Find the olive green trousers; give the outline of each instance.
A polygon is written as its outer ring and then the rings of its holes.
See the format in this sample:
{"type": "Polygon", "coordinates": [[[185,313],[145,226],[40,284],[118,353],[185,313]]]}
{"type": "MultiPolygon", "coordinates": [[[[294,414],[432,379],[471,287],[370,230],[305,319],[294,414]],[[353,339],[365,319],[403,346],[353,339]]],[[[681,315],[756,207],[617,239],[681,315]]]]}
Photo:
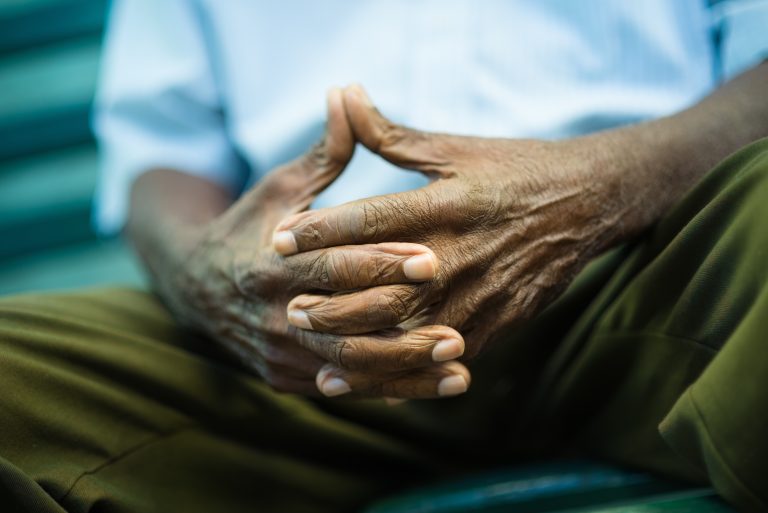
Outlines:
{"type": "Polygon", "coordinates": [[[474,380],[469,393],[453,399],[409,402],[391,408],[381,401],[313,400],[274,392],[260,380],[235,366],[214,343],[178,328],[162,305],[147,291],[106,289],[70,293],[14,296],[0,299],[0,510],[32,512],[354,512],[384,494],[448,476],[547,456],[584,455],[695,482],[712,483],[722,495],[745,511],[768,511],[768,139],[743,149],[713,170],[659,223],[633,243],[619,248],[595,260],[556,303],[527,325],[504,338],[471,366],[474,380]]]}

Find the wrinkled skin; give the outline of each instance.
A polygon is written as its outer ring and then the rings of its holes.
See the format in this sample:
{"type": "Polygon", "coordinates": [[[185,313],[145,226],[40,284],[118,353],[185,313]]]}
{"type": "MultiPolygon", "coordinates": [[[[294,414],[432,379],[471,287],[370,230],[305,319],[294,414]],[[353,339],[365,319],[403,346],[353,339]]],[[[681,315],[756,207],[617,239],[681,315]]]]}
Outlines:
{"type": "MultiPolygon", "coordinates": [[[[161,293],[178,319],[207,333],[222,344],[278,391],[317,395],[316,377],[323,366],[330,363],[355,368],[377,368],[377,384],[361,392],[367,395],[409,397],[431,397],[436,395],[443,379],[469,381],[469,373],[463,365],[451,360],[463,354],[464,344],[461,335],[449,327],[424,325],[410,330],[398,328],[362,335],[343,335],[316,333],[297,329],[287,322],[286,306],[291,297],[310,291],[348,291],[383,283],[413,283],[433,278],[435,271],[434,256],[428,248],[417,244],[395,243],[324,249],[306,252],[289,259],[283,259],[273,250],[271,242],[273,231],[280,219],[305,210],[317,194],[336,178],[351,158],[355,144],[343,107],[341,90],[329,92],[326,136],[306,155],[275,170],[219,217],[202,228],[201,235],[185,263],[177,269],[169,284],[161,287],[161,293]],[[359,347],[381,347],[374,358],[353,349],[359,347]],[[448,350],[434,351],[440,342],[448,350]],[[411,264],[405,264],[413,256],[420,256],[411,264]],[[409,348],[405,357],[399,348],[409,348]]],[[[329,382],[323,391],[328,395],[348,392],[341,383],[329,382]]]]}
{"type": "MultiPolygon", "coordinates": [[[[360,86],[352,86],[343,91],[346,111],[354,137],[369,149],[397,166],[423,173],[434,179],[427,187],[412,191],[367,199],[332,208],[300,213],[280,222],[273,242],[287,262],[320,249],[393,241],[419,243],[431,249],[438,261],[436,278],[420,283],[388,284],[372,276],[370,281],[376,286],[350,292],[298,294],[287,307],[290,322],[307,331],[338,334],[357,334],[399,326],[441,325],[453,328],[463,335],[466,346],[465,360],[474,357],[494,338],[537,313],[553,300],[591,258],[616,241],[628,201],[618,192],[609,163],[597,158],[590,141],[547,142],[532,140],[490,139],[419,132],[394,124],[378,113],[360,86]]],[[[353,391],[364,392],[377,385],[376,355],[383,347],[362,345],[356,348],[371,365],[354,368],[335,365],[325,366],[317,380],[343,379],[353,391]]],[[[406,360],[409,347],[399,348],[406,360]]]]}
{"type": "Polygon", "coordinates": [[[358,87],[330,93],[326,139],[303,157],[276,170],[235,203],[227,190],[185,169],[150,168],[133,183],[126,230],[152,277],[153,287],[180,321],[202,330],[229,349],[276,390],[289,392],[426,398],[463,393],[469,385],[470,373],[456,358],[468,360],[520,322],[535,315],[563,289],[589,258],[615,243],[632,239],[659,219],[716,164],[738,148],[768,135],[768,105],[765,100],[768,63],[762,63],[729,81],[688,109],[653,120],[559,142],[462,137],[423,133],[398,126],[381,117],[358,87]],[[418,191],[357,201],[339,208],[306,213],[306,206],[345,166],[357,141],[400,166],[425,172],[436,180],[418,191]]]}

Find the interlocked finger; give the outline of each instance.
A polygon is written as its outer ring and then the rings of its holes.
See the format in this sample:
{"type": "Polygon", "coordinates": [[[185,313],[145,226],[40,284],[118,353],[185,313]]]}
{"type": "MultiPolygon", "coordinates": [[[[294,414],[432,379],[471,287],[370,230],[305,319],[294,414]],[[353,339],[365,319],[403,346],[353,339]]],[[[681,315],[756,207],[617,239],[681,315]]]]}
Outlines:
{"type": "Polygon", "coordinates": [[[292,278],[299,278],[305,290],[314,289],[334,291],[345,291],[374,286],[426,281],[435,277],[437,272],[437,259],[429,248],[420,244],[402,243],[382,243],[353,246],[343,246],[312,251],[291,256],[285,259],[285,267],[292,278]]]}
{"type": "Polygon", "coordinates": [[[405,321],[427,306],[430,300],[429,294],[425,294],[423,289],[416,285],[387,285],[350,292],[327,295],[315,294],[303,294],[296,297],[288,303],[287,312],[289,322],[299,328],[334,334],[353,334],[366,333],[388,328],[392,328],[405,321]]]}
{"type": "Polygon", "coordinates": [[[460,357],[464,351],[464,340],[458,332],[447,326],[426,326],[408,330],[397,328],[364,335],[341,336],[298,330],[298,340],[305,347],[336,367],[363,372],[379,373],[405,370],[432,365],[436,362],[443,362],[460,357]]]}
{"type": "Polygon", "coordinates": [[[456,396],[467,391],[471,380],[469,370],[459,362],[451,361],[409,371],[386,375],[377,375],[344,369],[329,364],[321,369],[316,378],[317,387],[325,396],[332,397],[348,394],[365,397],[379,397],[413,399],[425,399],[456,396]]]}

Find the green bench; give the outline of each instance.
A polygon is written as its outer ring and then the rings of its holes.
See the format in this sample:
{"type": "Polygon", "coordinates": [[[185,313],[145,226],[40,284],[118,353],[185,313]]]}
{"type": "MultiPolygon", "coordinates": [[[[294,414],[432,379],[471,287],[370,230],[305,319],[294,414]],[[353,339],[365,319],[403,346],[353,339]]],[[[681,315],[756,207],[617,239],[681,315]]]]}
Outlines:
{"type": "Polygon", "coordinates": [[[643,513],[662,512],[673,513],[723,513],[732,511],[711,489],[693,487],[689,485],[662,480],[645,473],[628,471],[597,463],[578,461],[562,461],[521,466],[437,484],[433,486],[410,491],[384,500],[367,509],[366,513],[529,513],[560,512],[643,513]]]}
{"type": "Polygon", "coordinates": [[[98,240],[90,225],[93,193],[97,178],[97,155],[89,125],[90,107],[97,78],[101,39],[107,4],[106,0],[6,0],[0,3],[0,90],[4,99],[0,103],[0,294],[25,291],[69,288],[106,283],[143,284],[143,277],[129,252],[119,240],[98,240]]]}

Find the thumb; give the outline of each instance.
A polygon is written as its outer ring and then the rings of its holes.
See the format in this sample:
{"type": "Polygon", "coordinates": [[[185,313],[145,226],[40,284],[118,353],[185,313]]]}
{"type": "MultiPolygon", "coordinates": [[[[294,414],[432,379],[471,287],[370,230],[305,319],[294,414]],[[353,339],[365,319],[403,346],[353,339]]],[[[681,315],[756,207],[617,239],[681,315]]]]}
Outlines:
{"type": "Polygon", "coordinates": [[[353,136],[368,149],[396,166],[417,171],[434,178],[446,178],[454,174],[449,168],[451,163],[449,159],[450,149],[446,143],[451,140],[452,136],[419,131],[396,124],[383,116],[375,107],[365,91],[360,85],[354,84],[344,89],[343,94],[344,105],[353,136]]]}
{"type": "Polygon", "coordinates": [[[331,88],[327,95],[327,120],[324,136],[308,152],[296,159],[275,169],[262,180],[258,187],[258,201],[262,204],[267,203],[281,210],[286,214],[295,213],[305,210],[320,192],[329,186],[339,175],[350,161],[354,151],[355,141],[345,113],[341,88],[331,88]]]}

